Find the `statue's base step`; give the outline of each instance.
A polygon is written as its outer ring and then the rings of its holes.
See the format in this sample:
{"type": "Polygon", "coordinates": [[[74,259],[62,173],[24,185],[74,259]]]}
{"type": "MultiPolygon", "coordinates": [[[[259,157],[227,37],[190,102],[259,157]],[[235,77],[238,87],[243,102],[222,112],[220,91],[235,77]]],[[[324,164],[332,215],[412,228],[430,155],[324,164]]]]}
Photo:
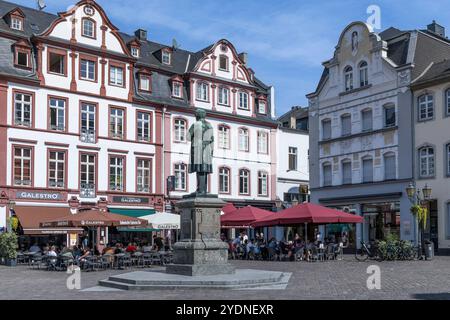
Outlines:
{"type": "Polygon", "coordinates": [[[141,290],[164,289],[196,289],[200,288],[207,289],[233,289],[254,288],[281,285],[287,285],[292,274],[289,273],[243,269],[238,269],[232,274],[192,276],[169,274],[162,271],[145,271],[133,272],[116,276],[112,276],[105,280],[99,281],[100,286],[124,290],[141,290]]]}
{"type": "Polygon", "coordinates": [[[171,274],[187,276],[193,277],[194,276],[201,276],[224,275],[230,275],[235,273],[235,268],[230,264],[221,264],[209,265],[205,264],[201,265],[189,265],[177,264],[173,264],[166,267],[166,273],[171,274]]]}

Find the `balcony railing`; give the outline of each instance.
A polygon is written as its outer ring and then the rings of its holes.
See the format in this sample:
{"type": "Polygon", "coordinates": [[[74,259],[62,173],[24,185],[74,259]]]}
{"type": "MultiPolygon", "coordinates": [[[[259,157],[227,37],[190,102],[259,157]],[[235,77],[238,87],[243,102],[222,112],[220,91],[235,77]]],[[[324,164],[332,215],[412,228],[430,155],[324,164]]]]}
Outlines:
{"type": "Polygon", "coordinates": [[[114,184],[110,184],[110,191],[119,191],[119,192],[123,191],[123,186],[121,185],[114,184]]]}
{"type": "Polygon", "coordinates": [[[94,198],[96,197],[95,186],[94,184],[88,184],[82,183],[80,187],[80,197],[83,198],[94,198]]]}
{"type": "Polygon", "coordinates": [[[150,191],[148,186],[138,186],[137,188],[137,192],[142,193],[149,193],[149,191],[150,191]]]}
{"type": "Polygon", "coordinates": [[[59,125],[51,125],[50,128],[51,130],[58,131],[65,131],[65,126],[61,124],[59,125]]]}
{"type": "Polygon", "coordinates": [[[92,129],[86,130],[88,129],[82,129],[81,132],[80,137],[80,141],[86,143],[94,143],[96,142],[95,135],[95,130],[90,130],[92,129]]]}
{"type": "Polygon", "coordinates": [[[14,179],[14,185],[17,186],[31,186],[31,180],[26,180],[14,179]]]}
{"type": "Polygon", "coordinates": [[[24,120],[26,121],[15,120],[14,122],[16,126],[31,127],[31,121],[28,121],[24,120]]]}
{"type": "Polygon", "coordinates": [[[62,181],[56,181],[52,180],[54,181],[48,181],[49,187],[54,188],[64,188],[64,182],[62,181]]]}

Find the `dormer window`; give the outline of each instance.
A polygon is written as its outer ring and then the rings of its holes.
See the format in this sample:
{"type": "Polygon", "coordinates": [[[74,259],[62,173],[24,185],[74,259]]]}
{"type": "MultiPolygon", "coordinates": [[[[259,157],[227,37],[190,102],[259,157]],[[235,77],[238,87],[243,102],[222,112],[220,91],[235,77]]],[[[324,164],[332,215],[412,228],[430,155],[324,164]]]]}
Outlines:
{"type": "Polygon", "coordinates": [[[96,24],[94,20],[87,18],[83,18],[82,21],[82,34],[84,37],[93,38],[95,39],[96,37],[96,28],[95,26],[96,24]]]}
{"type": "Polygon", "coordinates": [[[168,50],[163,50],[162,53],[162,63],[168,65],[172,64],[171,63],[171,52],[167,51],[168,50]]]}
{"type": "Polygon", "coordinates": [[[23,29],[23,19],[16,17],[12,17],[11,20],[11,29],[18,30],[18,31],[22,31],[23,29]]]}
{"type": "Polygon", "coordinates": [[[258,105],[258,113],[261,114],[266,114],[267,112],[267,105],[265,100],[260,99],[258,105]]]}
{"type": "Polygon", "coordinates": [[[139,79],[140,87],[139,85],[140,90],[150,92],[151,90],[151,76],[147,74],[141,74],[139,79]]]}
{"type": "Polygon", "coordinates": [[[30,45],[26,42],[22,40],[21,40],[14,45],[14,65],[17,67],[30,69],[31,67],[31,49],[30,45]]]}
{"type": "Polygon", "coordinates": [[[131,55],[136,58],[139,58],[140,54],[139,52],[139,48],[135,47],[131,47],[131,55]]]}
{"type": "Polygon", "coordinates": [[[182,84],[178,82],[173,82],[173,84],[172,93],[173,97],[178,98],[182,98],[182,84]]]}
{"type": "Polygon", "coordinates": [[[228,57],[225,55],[221,55],[219,58],[219,69],[222,71],[226,71],[230,70],[228,68],[228,57]]]}

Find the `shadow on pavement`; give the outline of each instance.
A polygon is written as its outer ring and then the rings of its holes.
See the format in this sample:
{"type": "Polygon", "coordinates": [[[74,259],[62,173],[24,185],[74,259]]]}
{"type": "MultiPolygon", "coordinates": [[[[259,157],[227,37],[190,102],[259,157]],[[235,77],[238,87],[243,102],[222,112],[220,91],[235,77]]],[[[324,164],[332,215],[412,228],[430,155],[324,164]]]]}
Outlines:
{"type": "Polygon", "coordinates": [[[422,294],[414,294],[411,296],[415,299],[422,300],[450,300],[450,293],[424,293],[422,294]]]}

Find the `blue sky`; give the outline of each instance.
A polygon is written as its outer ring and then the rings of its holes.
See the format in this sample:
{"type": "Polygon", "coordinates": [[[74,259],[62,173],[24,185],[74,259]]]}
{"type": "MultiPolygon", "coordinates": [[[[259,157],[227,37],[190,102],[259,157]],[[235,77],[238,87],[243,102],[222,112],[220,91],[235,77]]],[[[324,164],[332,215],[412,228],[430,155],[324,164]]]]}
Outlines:
{"type": "MultiPolygon", "coordinates": [[[[255,71],[257,76],[267,84],[275,86],[276,94],[277,115],[281,115],[294,105],[307,106],[306,94],[314,91],[322,71],[322,62],[332,57],[341,31],[351,22],[357,20],[367,21],[368,16],[366,12],[369,5],[376,4],[381,8],[381,24],[382,29],[392,26],[402,29],[422,29],[434,19],[450,29],[450,13],[448,0],[434,0],[432,6],[430,1],[424,0],[367,1],[362,0],[228,0],[138,0],[98,0],[113,22],[121,31],[132,33],[139,28],[148,29],[148,39],[170,45],[175,37],[182,49],[197,51],[223,38],[230,40],[240,52],[244,51],[249,53],[249,64],[255,71]]],[[[45,10],[52,13],[64,11],[78,0],[45,0],[48,6],[45,10]]],[[[28,6],[35,7],[36,0],[8,0],[28,6]]]]}

